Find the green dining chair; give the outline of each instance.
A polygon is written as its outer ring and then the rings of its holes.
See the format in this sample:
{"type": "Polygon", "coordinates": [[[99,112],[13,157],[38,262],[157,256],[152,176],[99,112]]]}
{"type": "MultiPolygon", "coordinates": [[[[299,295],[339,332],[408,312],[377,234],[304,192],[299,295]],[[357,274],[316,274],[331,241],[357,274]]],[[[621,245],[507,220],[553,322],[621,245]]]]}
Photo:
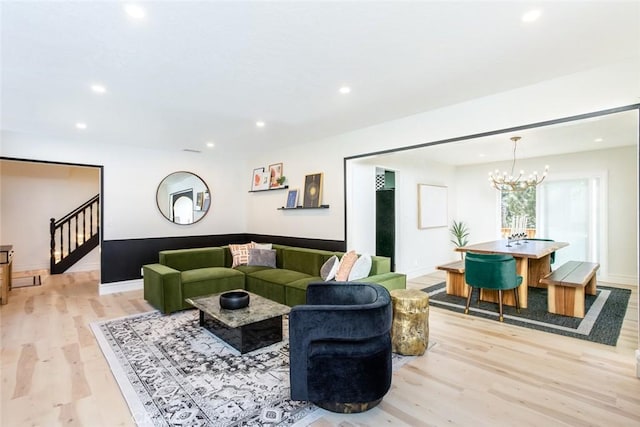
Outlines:
{"type": "MultiPolygon", "coordinates": [[[[529,238],[525,240],[534,241],[545,241],[554,242],[554,240],[553,239],[537,238],[529,238]]],[[[554,264],[555,260],[555,251],[550,254],[550,264],[554,264]]]]}
{"type": "Polygon", "coordinates": [[[517,289],[523,281],[523,277],[516,274],[516,262],[512,255],[496,254],[483,254],[468,252],[465,258],[465,281],[471,288],[467,298],[465,314],[469,314],[469,306],[474,289],[478,287],[478,303],[480,296],[480,289],[498,290],[499,299],[499,321],[503,322],[503,311],[502,296],[504,290],[513,290],[517,311],[520,308],[517,289]]]}

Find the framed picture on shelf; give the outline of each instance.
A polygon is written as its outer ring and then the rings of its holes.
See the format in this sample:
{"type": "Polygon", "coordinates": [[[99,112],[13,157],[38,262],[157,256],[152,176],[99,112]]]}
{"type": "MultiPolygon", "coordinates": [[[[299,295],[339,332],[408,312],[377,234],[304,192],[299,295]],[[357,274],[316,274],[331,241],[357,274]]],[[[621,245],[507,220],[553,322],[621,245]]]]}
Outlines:
{"type": "Polygon", "coordinates": [[[297,206],[297,202],[299,190],[297,189],[291,189],[287,191],[287,196],[285,208],[290,209],[296,208],[297,206]]]}
{"type": "Polygon", "coordinates": [[[269,188],[279,188],[283,186],[277,181],[283,176],[283,163],[276,163],[278,164],[273,164],[269,166],[269,188]]]}
{"type": "Polygon", "coordinates": [[[311,207],[315,208],[320,207],[322,199],[322,187],[323,173],[317,173],[304,176],[305,178],[303,206],[304,207],[311,207]]]}
{"type": "Polygon", "coordinates": [[[251,191],[256,191],[261,190],[268,189],[269,179],[268,180],[269,175],[267,171],[266,173],[264,167],[260,167],[253,170],[251,186],[251,191]]]}

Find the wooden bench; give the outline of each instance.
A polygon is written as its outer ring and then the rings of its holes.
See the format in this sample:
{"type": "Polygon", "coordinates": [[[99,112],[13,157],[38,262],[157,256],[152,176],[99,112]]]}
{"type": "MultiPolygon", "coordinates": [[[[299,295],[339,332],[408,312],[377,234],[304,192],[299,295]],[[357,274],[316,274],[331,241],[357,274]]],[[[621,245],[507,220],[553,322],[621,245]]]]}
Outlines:
{"type": "Polygon", "coordinates": [[[439,270],[446,271],[446,293],[450,295],[455,295],[467,298],[470,287],[466,284],[464,274],[465,268],[465,264],[463,260],[454,262],[435,267],[439,270]]]}
{"type": "Polygon", "coordinates": [[[585,294],[596,295],[596,272],[599,267],[598,263],[574,261],[568,261],[560,267],[540,280],[540,284],[546,284],[548,288],[548,312],[568,316],[584,318],[585,314],[585,294]]]}

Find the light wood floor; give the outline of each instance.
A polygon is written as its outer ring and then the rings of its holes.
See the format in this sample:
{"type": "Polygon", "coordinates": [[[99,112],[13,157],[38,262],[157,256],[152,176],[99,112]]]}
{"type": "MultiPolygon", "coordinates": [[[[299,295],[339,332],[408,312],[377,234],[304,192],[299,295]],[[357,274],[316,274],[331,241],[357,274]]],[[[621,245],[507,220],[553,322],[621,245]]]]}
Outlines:
{"type": "MultiPolygon", "coordinates": [[[[417,358],[394,373],[392,388],[379,406],[363,414],[349,415],[329,414],[314,422],[311,426],[566,426],[640,426],[640,381],[635,375],[635,351],[638,347],[637,291],[634,287],[618,345],[613,347],[502,324],[496,321],[468,317],[432,307],[430,311],[430,341],[437,343],[426,355],[417,358]]],[[[132,426],[133,422],[125,402],[89,327],[89,322],[149,311],[151,307],[142,299],[142,290],[98,297],[98,273],[92,272],[43,277],[43,286],[14,289],[10,294],[9,304],[0,306],[1,426],[132,426]]],[[[442,280],[437,273],[410,282],[409,287],[420,288],[442,280]]]]}

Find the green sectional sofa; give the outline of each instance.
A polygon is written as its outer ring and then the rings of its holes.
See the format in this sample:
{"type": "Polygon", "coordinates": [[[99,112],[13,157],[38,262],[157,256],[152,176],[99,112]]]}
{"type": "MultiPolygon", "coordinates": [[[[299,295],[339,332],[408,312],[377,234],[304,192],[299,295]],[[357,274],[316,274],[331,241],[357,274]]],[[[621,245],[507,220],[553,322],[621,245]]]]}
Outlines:
{"type": "MultiPolygon", "coordinates": [[[[279,245],[272,246],[276,254],[276,268],[264,266],[242,265],[231,268],[233,258],[228,246],[160,251],[158,263],[143,265],[144,298],[153,306],[165,314],[193,307],[184,301],[187,298],[222,292],[234,289],[245,289],[250,292],[290,306],[304,304],[306,299],[306,286],[312,282],[321,281],[320,269],[325,262],[334,255],[341,257],[343,253],[279,245]]],[[[386,257],[372,256],[372,264],[369,276],[356,281],[377,283],[390,290],[406,288],[406,275],[398,273],[390,272],[390,259],[386,257]]]]}

